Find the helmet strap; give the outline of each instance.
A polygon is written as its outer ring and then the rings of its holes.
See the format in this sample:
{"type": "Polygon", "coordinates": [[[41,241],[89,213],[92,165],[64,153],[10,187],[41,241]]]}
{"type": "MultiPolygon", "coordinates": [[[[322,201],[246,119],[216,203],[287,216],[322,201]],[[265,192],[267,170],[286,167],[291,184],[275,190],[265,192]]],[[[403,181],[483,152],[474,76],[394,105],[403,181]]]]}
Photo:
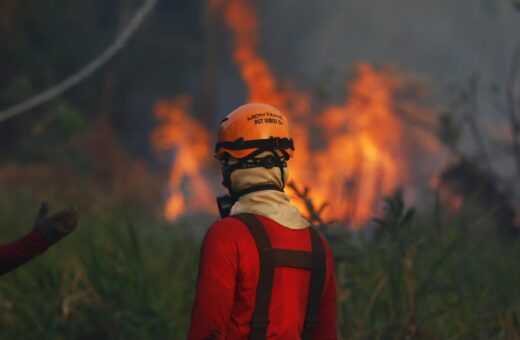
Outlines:
{"type": "MultiPolygon", "coordinates": [[[[263,167],[267,169],[277,166],[280,167],[282,188],[281,188],[274,184],[270,184],[268,189],[253,190],[251,192],[263,190],[274,190],[283,191],[285,184],[285,178],[284,169],[287,165],[288,154],[282,150],[284,155],[281,158],[274,149],[258,149],[246,157],[237,160],[237,162],[233,164],[229,164],[229,158],[224,160],[222,163],[223,186],[226,187],[232,196],[236,196],[232,190],[231,175],[232,172],[239,169],[247,169],[257,167],[263,167]],[[273,155],[268,155],[261,158],[254,158],[258,155],[266,151],[271,152],[273,155]]],[[[254,186],[250,188],[255,188],[259,186],[254,186]]],[[[243,194],[237,197],[237,198],[243,195],[243,194]]],[[[239,193],[243,191],[242,189],[239,193]]]]}

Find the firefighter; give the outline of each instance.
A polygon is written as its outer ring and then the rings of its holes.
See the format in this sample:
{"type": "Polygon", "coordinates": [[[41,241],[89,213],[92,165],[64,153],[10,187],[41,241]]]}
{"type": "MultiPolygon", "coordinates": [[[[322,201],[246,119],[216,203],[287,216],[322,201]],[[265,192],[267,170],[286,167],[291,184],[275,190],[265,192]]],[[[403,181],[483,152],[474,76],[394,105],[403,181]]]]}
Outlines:
{"type": "Polygon", "coordinates": [[[325,240],[310,224],[291,203],[284,191],[288,176],[287,163],[293,155],[294,147],[286,119],[282,113],[270,105],[259,103],[251,103],[240,107],[228,115],[220,124],[214,156],[221,162],[223,183],[230,193],[229,197],[217,199],[222,218],[209,228],[202,244],[197,287],[192,313],[188,339],[337,339],[336,314],[336,289],[331,251],[325,240]]]}
{"type": "Polygon", "coordinates": [[[79,217],[79,209],[75,207],[64,209],[51,216],[47,216],[48,206],[46,202],[43,202],[38,213],[33,230],[23,238],[5,245],[0,245],[0,276],[20,266],[40,254],[44,252],[53,244],[76,229],[79,217]]]}

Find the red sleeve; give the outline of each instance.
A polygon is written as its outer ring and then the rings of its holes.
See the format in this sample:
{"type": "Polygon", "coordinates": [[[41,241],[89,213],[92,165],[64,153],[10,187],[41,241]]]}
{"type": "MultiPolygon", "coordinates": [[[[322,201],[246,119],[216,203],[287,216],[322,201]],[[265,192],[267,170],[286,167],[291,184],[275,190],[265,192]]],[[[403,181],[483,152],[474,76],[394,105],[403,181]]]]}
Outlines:
{"type": "Polygon", "coordinates": [[[336,340],[338,337],[336,321],[337,297],[336,284],[335,279],[333,257],[330,248],[324,239],[322,238],[326,252],[327,262],[327,277],[326,279],[324,293],[318,316],[318,324],[313,338],[317,340],[336,340]]]}
{"type": "Polygon", "coordinates": [[[0,275],[4,274],[14,269],[30,260],[36,256],[46,251],[50,244],[40,233],[34,230],[24,237],[18,240],[8,244],[0,245],[0,275]]]}
{"type": "Polygon", "coordinates": [[[187,339],[225,339],[228,325],[234,302],[235,286],[238,268],[238,249],[227,224],[228,219],[224,219],[211,226],[206,235],[202,245],[196,294],[192,312],[190,327],[187,339]]]}

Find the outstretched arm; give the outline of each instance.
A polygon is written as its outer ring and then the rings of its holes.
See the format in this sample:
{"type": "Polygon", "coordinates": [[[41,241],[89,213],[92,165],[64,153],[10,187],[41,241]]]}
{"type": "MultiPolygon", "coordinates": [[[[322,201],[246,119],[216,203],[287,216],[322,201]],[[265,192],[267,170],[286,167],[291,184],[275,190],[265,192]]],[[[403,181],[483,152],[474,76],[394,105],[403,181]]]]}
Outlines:
{"type": "Polygon", "coordinates": [[[32,231],[24,237],[16,241],[4,245],[0,245],[0,276],[20,266],[40,254],[46,251],[48,247],[73,231],[77,226],[80,211],[76,208],[70,208],[62,210],[52,216],[47,217],[48,206],[44,201],[37,216],[35,227],[32,231]]]}
{"type": "Polygon", "coordinates": [[[51,244],[51,243],[44,238],[40,233],[34,230],[24,237],[16,241],[4,245],[0,245],[0,276],[20,266],[36,256],[46,251],[51,244]]]}

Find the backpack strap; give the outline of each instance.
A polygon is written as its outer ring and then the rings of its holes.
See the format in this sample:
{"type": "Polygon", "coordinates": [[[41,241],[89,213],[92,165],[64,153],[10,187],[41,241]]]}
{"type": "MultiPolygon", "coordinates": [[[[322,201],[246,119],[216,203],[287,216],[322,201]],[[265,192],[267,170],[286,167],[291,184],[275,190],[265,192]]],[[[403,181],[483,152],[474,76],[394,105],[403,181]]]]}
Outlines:
{"type": "Polygon", "coordinates": [[[260,262],[260,268],[258,284],[256,294],[255,308],[252,316],[250,338],[252,340],[265,340],[267,336],[267,331],[269,323],[269,312],[274,275],[275,264],[273,251],[270,240],[261,222],[253,214],[238,214],[233,216],[243,222],[249,229],[256,243],[258,250],[260,262]]]}
{"type": "Polygon", "coordinates": [[[313,260],[311,272],[311,276],[308,297],[306,317],[304,327],[302,334],[302,340],[310,340],[318,323],[318,317],[321,300],[324,288],[326,273],[326,257],[325,252],[321,238],[319,234],[315,229],[311,227],[310,231],[312,247],[313,260]]]}

